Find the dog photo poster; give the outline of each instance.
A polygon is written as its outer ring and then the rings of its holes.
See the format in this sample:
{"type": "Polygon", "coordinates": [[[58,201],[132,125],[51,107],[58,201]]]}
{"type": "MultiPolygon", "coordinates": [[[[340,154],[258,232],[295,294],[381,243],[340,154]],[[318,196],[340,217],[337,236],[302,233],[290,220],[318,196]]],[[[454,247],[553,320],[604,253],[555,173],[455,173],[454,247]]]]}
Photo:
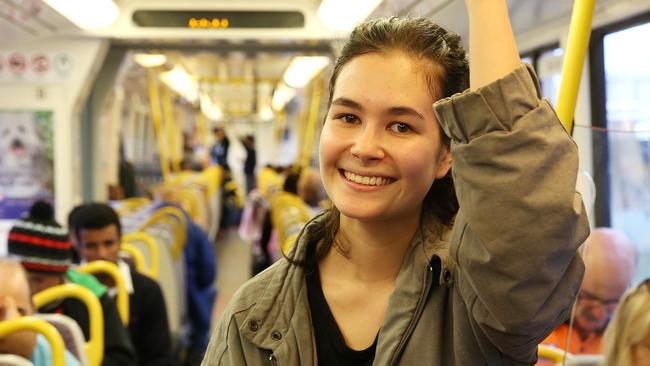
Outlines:
{"type": "Polygon", "coordinates": [[[38,199],[53,201],[53,124],[52,112],[46,111],[0,111],[0,219],[15,219],[28,211],[34,201],[38,199]]]}

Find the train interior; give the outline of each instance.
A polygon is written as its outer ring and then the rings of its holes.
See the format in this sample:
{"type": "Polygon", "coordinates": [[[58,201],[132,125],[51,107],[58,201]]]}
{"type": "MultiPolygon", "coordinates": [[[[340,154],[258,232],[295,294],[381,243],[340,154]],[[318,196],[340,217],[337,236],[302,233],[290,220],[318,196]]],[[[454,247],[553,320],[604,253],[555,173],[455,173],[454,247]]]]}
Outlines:
{"type": "MultiPolygon", "coordinates": [[[[269,211],[273,231],[267,261],[279,260],[289,249],[301,227],[327,204],[326,193],[318,181],[318,143],[323,119],[328,108],[329,78],[346,37],[356,22],[381,17],[404,16],[429,18],[468,39],[468,21],[463,0],[378,0],[356,1],[304,0],[183,0],[61,0],[0,0],[0,256],[7,256],[9,231],[37,199],[52,203],[55,220],[65,227],[72,209],[83,202],[108,202],[119,213],[123,228],[122,255],[160,283],[167,309],[170,332],[179,355],[188,317],[183,251],[194,226],[208,239],[217,275],[211,285],[217,292],[210,311],[213,327],[236,290],[258,270],[264,211],[269,211]],[[314,187],[310,200],[283,192],[284,179],[299,169],[314,187]],[[214,150],[221,140],[217,128],[231,142],[225,164],[215,164],[214,150]],[[246,171],[251,148],[256,152],[255,172],[246,171]]],[[[645,0],[596,0],[586,55],[582,64],[571,132],[580,156],[576,191],[581,192],[592,228],[608,227],[624,234],[635,247],[635,268],[628,284],[632,288],[650,276],[650,48],[643,46],[650,36],[650,3],[645,0]]],[[[572,17],[580,0],[507,0],[521,59],[536,68],[543,96],[558,105],[572,17]]],[[[602,356],[572,354],[545,349],[539,353],[553,364],[596,365],[602,356]]],[[[77,354],[84,365],[100,364],[88,341],[77,354]]]]}

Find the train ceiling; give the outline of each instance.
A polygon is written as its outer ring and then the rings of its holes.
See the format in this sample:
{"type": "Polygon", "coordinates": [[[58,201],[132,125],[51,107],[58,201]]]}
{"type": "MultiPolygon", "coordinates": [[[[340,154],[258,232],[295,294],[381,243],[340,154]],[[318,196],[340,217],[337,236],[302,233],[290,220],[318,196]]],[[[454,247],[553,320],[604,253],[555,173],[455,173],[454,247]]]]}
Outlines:
{"type": "MultiPolygon", "coordinates": [[[[138,52],[162,54],[168,58],[163,67],[168,71],[180,67],[196,80],[202,93],[209,96],[228,115],[239,115],[260,112],[261,104],[268,105],[268,95],[278,88],[284,72],[292,59],[300,55],[327,55],[331,57],[341,43],[344,32],[334,32],[323,24],[317,14],[321,0],[113,0],[119,9],[119,16],[111,26],[99,30],[85,31],[73,24],[41,0],[0,0],[0,48],[51,37],[106,37],[115,45],[130,49],[129,58],[138,52]],[[264,14],[252,15],[240,22],[245,28],[230,27],[219,14],[226,14],[233,19],[241,12],[266,11],[277,13],[289,13],[287,20],[280,17],[277,23],[286,27],[274,28],[249,28],[264,18],[264,14]],[[204,17],[199,16],[182,18],[171,13],[156,16],[154,12],[187,11],[213,11],[204,17]],[[302,21],[302,26],[295,28],[286,25],[302,21]],[[158,24],[158,27],[138,26],[136,22],[140,24],[158,24]],[[181,27],[163,27],[177,22],[181,27]]],[[[423,16],[431,18],[453,31],[466,35],[467,22],[463,0],[383,0],[370,17],[397,15],[423,16]]],[[[573,4],[571,0],[508,0],[514,29],[519,36],[569,19],[573,4]]],[[[146,70],[129,61],[124,80],[130,83],[139,83],[142,90],[146,90],[144,74],[146,70]]],[[[605,6],[618,0],[597,0],[597,12],[605,6]]]]}

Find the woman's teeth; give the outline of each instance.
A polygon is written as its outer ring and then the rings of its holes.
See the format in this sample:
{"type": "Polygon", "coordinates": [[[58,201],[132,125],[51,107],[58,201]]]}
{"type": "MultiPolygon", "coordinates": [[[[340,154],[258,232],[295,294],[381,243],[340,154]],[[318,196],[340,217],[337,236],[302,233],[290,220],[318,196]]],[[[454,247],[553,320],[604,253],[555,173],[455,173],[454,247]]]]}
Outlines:
{"type": "Polygon", "coordinates": [[[357,175],[348,171],[344,171],[344,175],[347,180],[354,182],[358,184],[373,186],[380,186],[388,184],[392,182],[392,178],[378,177],[372,177],[357,175]]]}

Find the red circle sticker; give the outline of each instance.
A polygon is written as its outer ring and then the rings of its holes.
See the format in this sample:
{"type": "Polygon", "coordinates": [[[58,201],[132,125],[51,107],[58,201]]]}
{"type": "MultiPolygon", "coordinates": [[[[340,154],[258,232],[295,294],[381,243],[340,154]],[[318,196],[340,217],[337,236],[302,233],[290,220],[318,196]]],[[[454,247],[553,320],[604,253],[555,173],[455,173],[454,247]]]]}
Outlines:
{"type": "Polygon", "coordinates": [[[39,74],[43,74],[50,70],[50,61],[46,54],[36,54],[32,56],[31,61],[32,68],[35,73],[39,74]]]}
{"type": "Polygon", "coordinates": [[[11,55],[8,62],[10,70],[14,73],[19,74],[23,74],[26,70],[26,59],[24,55],[22,54],[16,53],[11,55]]]}

